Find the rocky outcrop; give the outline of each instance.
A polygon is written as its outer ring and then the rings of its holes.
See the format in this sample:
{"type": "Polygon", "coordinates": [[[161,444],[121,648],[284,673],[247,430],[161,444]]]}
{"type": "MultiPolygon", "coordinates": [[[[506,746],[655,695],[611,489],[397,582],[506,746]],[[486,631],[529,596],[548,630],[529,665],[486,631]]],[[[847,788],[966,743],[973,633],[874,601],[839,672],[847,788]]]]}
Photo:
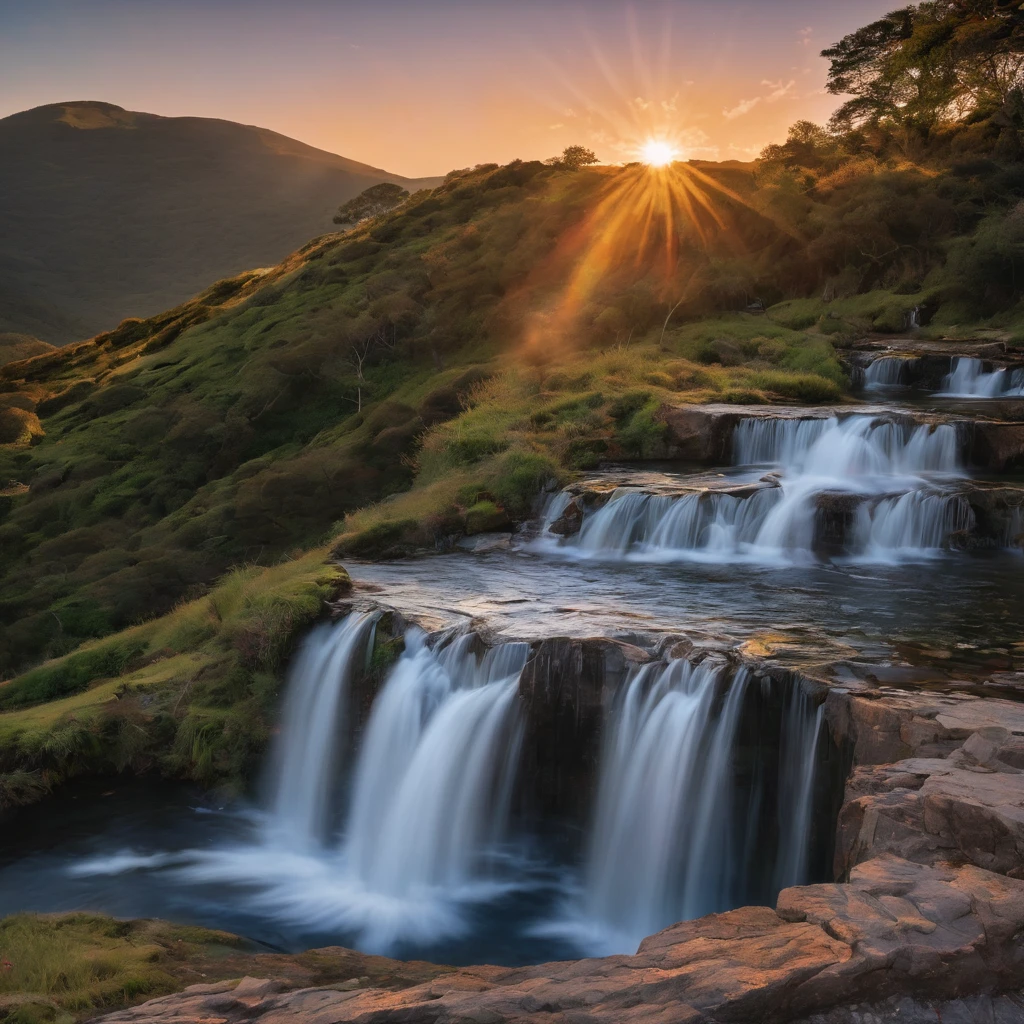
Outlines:
{"type": "Polygon", "coordinates": [[[967,999],[974,993],[1018,990],[1024,974],[1024,882],[970,866],[921,865],[886,854],[853,869],[849,883],[806,886],[782,891],[775,909],[751,907],[676,925],[643,941],[637,954],[513,969],[490,967],[464,968],[400,991],[374,987],[359,977],[339,986],[282,992],[276,981],[248,978],[237,984],[203,985],[105,1017],[106,1024],[227,1024],[257,1020],[269,1024],[516,1024],[543,1021],[553,1024],[694,1024],[716,1022],[775,1024],[800,1020],[853,1021],[852,1004],[878,1005],[885,1000],[935,1001],[967,999]]]}
{"type": "Polygon", "coordinates": [[[995,872],[1024,877],[1024,771],[1002,761],[1000,747],[1008,745],[1012,754],[1016,749],[1005,729],[990,728],[975,734],[949,759],[910,759],[889,765],[856,768],[847,788],[847,798],[839,817],[835,873],[844,878],[856,864],[885,852],[923,863],[932,863],[941,858],[956,857],[995,872]]]}

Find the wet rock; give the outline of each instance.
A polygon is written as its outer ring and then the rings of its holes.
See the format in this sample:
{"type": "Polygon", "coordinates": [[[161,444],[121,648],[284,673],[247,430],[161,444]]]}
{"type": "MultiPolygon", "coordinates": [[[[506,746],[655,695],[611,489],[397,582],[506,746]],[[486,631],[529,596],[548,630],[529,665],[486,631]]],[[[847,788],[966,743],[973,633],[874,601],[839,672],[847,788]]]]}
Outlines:
{"type": "Polygon", "coordinates": [[[864,495],[845,492],[822,492],[814,496],[815,513],[814,536],[814,549],[819,556],[830,557],[841,555],[848,550],[858,509],[865,499],[864,495]]]}
{"type": "Polygon", "coordinates": [[[544,815],[557,815],[581,821],[589,808],[596,778],[601,726],[608,697],[624,682],[631,666],[648,660],[648,654],[627,644],[603,639],[586,640],[552,639],[535,644],[520,679],[519,693],[525,715],[525,729],[520,776],[524,798],[530,811],[544,815]]]}
{"type": "Polygon", "coordinates": [[[974,465],[992,472],[1002,472],[1024,466],[1024,422],[1002,422],[991,420],[979,420],[974,422],[971,431],[970,458],[974,465]]]}
{"type": "Polygon", "coordinates": [[[549,525],[548,532],[563,537],[572,536],[578,533],[583,523],[584,513],[581,500],[577,498],[569,502],[561,516],[549,525]]]}

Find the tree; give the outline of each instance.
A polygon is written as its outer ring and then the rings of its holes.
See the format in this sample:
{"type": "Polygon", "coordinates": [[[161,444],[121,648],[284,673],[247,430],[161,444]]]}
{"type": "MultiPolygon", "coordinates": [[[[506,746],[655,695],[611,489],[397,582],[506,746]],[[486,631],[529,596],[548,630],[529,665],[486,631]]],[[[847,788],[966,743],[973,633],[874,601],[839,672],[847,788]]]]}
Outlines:
{"type": "Polygon", "coordinates": [[[821,54],[831,61],[827,87],[832,94],[851,96],[834,115],[832,126],[839,132],[868,127],[911,128],[926,136],[937,123],[990,119],[1008,105],[1024,84],[1024,11],[1016,0],[934,0],[899,9],[848,35],[821,54]]]}
{"type": "Polygon", "coordinates": [[[370,187],[352,199],[341,205],[333,219],[336,224],[352,226],[365,220],[379,216],[392,210],[409,197],[409,192],[397,184],[385,182],[370,187]]]}
{"type": "Polygon", "coordinates": [[[580,145],[571,145],[564,149],[562,154],[558,161],[561,166],[570,171],[575,171],[598,162],[598,158],[592,150],[580,145]]]}

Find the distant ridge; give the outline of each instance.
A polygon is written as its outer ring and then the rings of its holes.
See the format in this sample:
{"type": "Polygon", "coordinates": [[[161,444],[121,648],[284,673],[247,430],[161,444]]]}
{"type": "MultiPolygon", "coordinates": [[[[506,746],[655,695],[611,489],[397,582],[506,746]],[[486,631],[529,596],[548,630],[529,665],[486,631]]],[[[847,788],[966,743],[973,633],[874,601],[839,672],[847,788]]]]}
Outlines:
{"type": "Polygon", "coordinates": [[[391,180],[411,189],[435,185],[440,179],[410,179],[309,146],[266,129],[217,119],[157,116],[98,101],[73,101],[38,107],[0,119],[0,316],[0,331],[30,334],[56,345],[93,335],[129,316],[146,316],[176,304],[208,286],[211,281],[252,267],[272,265],[313,236],[334,229],[330,219],[337,205],[373,184],[391,180]]]}

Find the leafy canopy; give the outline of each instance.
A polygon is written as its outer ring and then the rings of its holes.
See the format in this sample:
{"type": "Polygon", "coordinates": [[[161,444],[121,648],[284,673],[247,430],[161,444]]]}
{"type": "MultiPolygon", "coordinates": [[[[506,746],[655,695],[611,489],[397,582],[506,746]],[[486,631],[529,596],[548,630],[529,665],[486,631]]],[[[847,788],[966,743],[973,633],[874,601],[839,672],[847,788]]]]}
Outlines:
{"type": "Polygon", "coordinates": [[[832,61],[827,86],[831,94],[852,96],[835,113],[831,126],[838,131],[881,127],[902,127],[927,135],[937,124],[961,121],[989,121],[999,128],[1022,127],[1024,110],[1024,11],[1016,0],[934,0],[898,9],[848,35],[821,54],[832,61]]]}

